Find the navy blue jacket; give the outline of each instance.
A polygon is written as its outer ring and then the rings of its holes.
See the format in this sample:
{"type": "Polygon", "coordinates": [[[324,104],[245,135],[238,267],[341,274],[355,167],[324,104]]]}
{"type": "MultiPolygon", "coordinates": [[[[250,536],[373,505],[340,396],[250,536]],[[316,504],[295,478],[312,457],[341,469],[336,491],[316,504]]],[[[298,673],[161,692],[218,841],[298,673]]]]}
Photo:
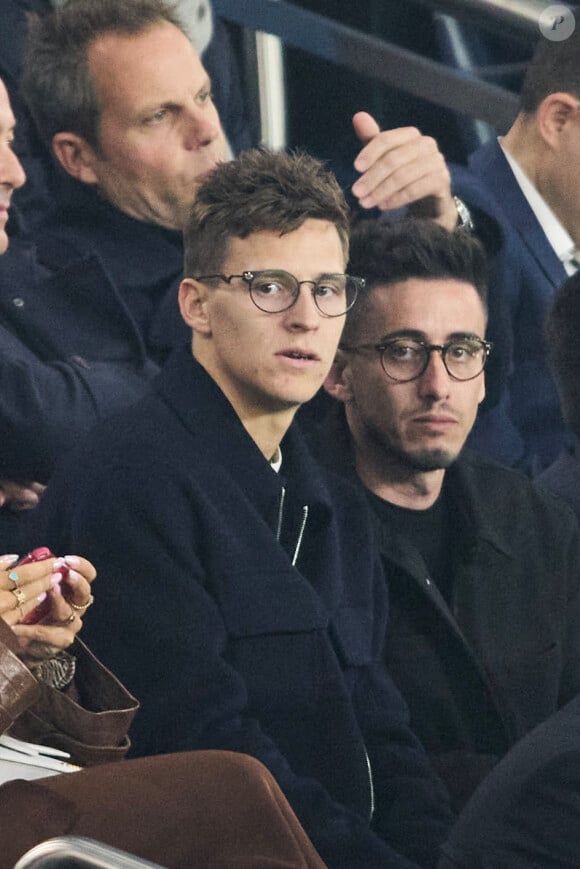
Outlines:
{"type": "Polygon", "coordinates": [[[85,635],[95,650],[143,704],[131,734],[135,754],[206,748],[238,750],[259,758],[273,773],[328,866],[361,869],[434,865],[449,818],[447,799],[420,746],[408,728],[406,707],[383,667],[382,652],[386,630],[387,592],[364,499],[348,484],[322,471],[312,460],[294,426],[282,442],[283,467],[278,475],[264,458],[217,386],[184,348],[164,368],[151,395],[92,436],[52,480],[40,509],[37,537],[58,551],[81,551],[95,562],[99,571],[97,599],[86,619],[85,635]]]}
{"type": "Polygon", "coordinates": [[[496,277],[507,306],[511,336],[512,369],[501,404],[478,419],[472,444],[503,462],[519,466],[529,472],[537,472],[555,459],[566,440],[566,429],[560,411],[557,389],[547,364],[544,331],[545,318],[556,289],[566,280],[567,275],[524,196],[498,143],[495,139],[481,147],[470,158],[469,171],[459,170],[454,173],[453,190],[468,204],[476,206],[496,220],[503,234],[503,243],[496,277]]]}
{"type": "Polygon", "coordinates": [[[159,369],[147,357],[139,332],[119,299],[111,291],[109,278],[95,257],[88,257],[53,276],[37,264],[34,248],[14,240],[0,261],[0,478],[46,481],[59,457],[99,420],[136,400],[147,391],[149,380],[159,369]]]}

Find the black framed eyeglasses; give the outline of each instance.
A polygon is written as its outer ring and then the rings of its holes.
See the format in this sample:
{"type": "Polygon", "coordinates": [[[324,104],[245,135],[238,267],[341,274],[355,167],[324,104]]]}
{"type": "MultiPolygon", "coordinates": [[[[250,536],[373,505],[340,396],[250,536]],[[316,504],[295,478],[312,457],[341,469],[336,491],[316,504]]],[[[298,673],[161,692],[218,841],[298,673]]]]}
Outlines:
{"type": "Polygon", "coordinates": [[[222,280],[229,285],[233,279],[239,278],[247,285],[251,300],[257,308],[266,313],[280,313],[289,309],[298,301],[301,285],[310,285],[313,299],[319,312],[326,317],[336,317],[345,315],[355,302],[359,291],[364,287],[365,279],[340,273],[323,275],[316,281],[299,281],[289,272],[282,270],[267,270],[257,271],[247,270],[239,274],[226,276],[221,274],[194,276],[194,280],[205,282],[222,280]]]}
{"type": "Polygon", "coordinates": [[[382,367],[387,377],[396,382],[409,382],[419,378],[427,370],[432,352],[440,352],[447,374],[453,379],[459,381],[468,381],[477,377],[483,370],[492,349],[492,344],[475,336],[466,336],[441,345],[429,344],[419,340],[401,337],[386,340],[376,344],[364,344],[356,346],[340,345],[341,349],[346,352],[373,351],[379,353],[382,367]]]}

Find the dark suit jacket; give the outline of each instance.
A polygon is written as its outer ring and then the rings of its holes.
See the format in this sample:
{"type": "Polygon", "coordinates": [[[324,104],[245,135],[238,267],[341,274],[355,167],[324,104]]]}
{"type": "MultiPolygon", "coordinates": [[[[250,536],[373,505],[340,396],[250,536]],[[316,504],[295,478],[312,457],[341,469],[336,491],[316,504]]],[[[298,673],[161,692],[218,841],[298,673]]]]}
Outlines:
{"type": "Polygon", "coordinates": [[[554,716],[539,726],[513,748],[480,786],[460,816],[444,849],[446,856],[441,862],[439,869],[577,869],[580,865],[580,697],[576,697],[554,716]]]}
{"type": "Polygon", "coordinates": [[[513,368],[500,406],[479,420],[471,444],[502,461],[536,472],[554,460],[565,441],[565,426],[561,416],[557,391],[547,365],[544,337],[544,322],[555,291],[566,279],[567,275],[521,191],[497,141],[491,141],[474,153],[469,162],[469,171],[459,170],[454,177],[454,191],[468,203],[480,208],[496,220],[504,236],[497,276],[506,302],[510,324],[513,368]]]}

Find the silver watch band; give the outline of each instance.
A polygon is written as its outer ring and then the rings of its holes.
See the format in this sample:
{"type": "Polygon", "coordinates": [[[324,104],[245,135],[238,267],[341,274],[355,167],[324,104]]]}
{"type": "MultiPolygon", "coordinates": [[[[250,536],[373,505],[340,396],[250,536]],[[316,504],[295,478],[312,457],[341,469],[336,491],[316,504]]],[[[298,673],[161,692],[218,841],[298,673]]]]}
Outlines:
{"type": "Polygon", "coordinates": [[[470,211],[463,201],[458,196],[453,196],[454,203],[457,211],[458,220],[456,228],[456,231],[461,230],[470,233],[474,233],[475,227],[470,211]]]}

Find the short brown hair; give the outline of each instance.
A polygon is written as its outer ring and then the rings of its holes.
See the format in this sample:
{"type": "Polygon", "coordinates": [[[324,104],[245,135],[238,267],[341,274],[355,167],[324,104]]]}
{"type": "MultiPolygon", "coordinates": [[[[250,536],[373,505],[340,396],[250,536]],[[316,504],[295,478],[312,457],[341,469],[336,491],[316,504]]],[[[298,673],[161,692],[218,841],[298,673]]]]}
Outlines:
{"type": "Polygon", "coordinates": [[[255,232],[270,231],[283,235],[297,229],[309,218],[329,221],[335,225],[341,241],[346,262],[348,254],[348,211],[344,196],[334,175],[318,160],[302,152],[270,152],[264,149],[244,151],[236,160],[221,164],[212,176],[200,187],[184,232],[185,259],[184,264],[184,276],[188,277],[219,272],[228,252],[230,238],[245,238],[255,232]]]}
{"type": "Polygon", "coordinates": [[[186,35],[171,6],[162,0],[70,0],[43,16],[30,16],[25,51],[21,86],[23,94],[42,138],[50,145],[55,133],[69,131],[83,137],[95,150],[99,151],[99,126],[100,110],[95,85],[88,68],[88,51],[92,43],[101,36],[110,33],[137,35],[153,26],[165,23],[172,24],[186,35]]]}

